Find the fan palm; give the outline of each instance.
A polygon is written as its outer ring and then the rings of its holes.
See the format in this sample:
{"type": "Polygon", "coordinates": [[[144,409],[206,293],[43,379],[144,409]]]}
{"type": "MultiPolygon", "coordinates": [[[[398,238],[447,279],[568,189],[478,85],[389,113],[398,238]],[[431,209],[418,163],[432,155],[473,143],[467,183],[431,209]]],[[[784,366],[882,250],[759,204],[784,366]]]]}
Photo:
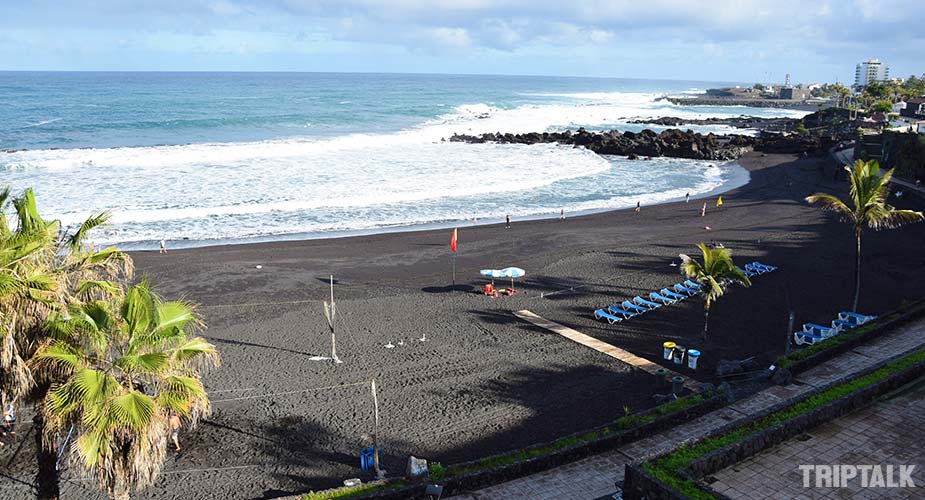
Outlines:
{"type": "Polygon", "coordinates": [[[878,162],[857,160],[852,168],[844,167],[849,173],[849,198],[847,203],[830,194],[824,193],[817,193],[806,198],[806,202],[818,204],[824,209],[838,213],[843,221],[853,224],[856,242],[855,291],[851,310],[857,312],[860,297],[861,269],[861,236],[865,226],[875,230],[896,228],[906,223],[923,221],[923,212],[896,209],[887,203],[889,192],[889,183],[893,173],[892,169],[887,171],[881,176],[878,162]]]}
{"type": "Polygon", "coordinates": [[[702,254],[702,263],[684,254],[679,255],[682,260],[681,269],[686,276],[701,285],[705,299],[704,310],[704,325],[701,338],[706,341],[709,323],[709,315],[711,307],[725,292],[726,286],[730,283],[739,283],[745,286],[750,286],[751,282],[746,275],[733,264],[730,251],[724,248],[711,249],[703,243],[697,245],[702,254]]]}
{"type": "Polygon", "coordinates": [[[41,440],[44,413],[42,403],[49,385],[54,381],[53,375],[33,368],[28,362],[46,335],[45,322],[52,313],[65,307],[69,300],[90,298],[113,286],[111,280],[131,276],[132,264],[128,256],[112,247],[97,251],[85,244],[87,233],[106,222],[109,214],[101,213],[91,216],[73,232],[62,230],[59,221],[46,221],[39,215],[34,194],[29,188],[18,197],[11,199],[9,188],[0,192],[0,394],[4,399],[36,402],[36,416],[33,421],[36,428],[38,470],[36,482],[38,498],[57,498],[58,490],[55,455],[50,444],[41,440]],[[5,214],[11,201],[15,211],[15,228],[11,226],[5,214]]]}
{"type": "Polygon", "coordinates": [[[100,485],[112,498],[127,499],[131,491],[149,486],[158,475],[166,455],[168,415],[173,412],[193,425],[210,411],[209,401],[201,381],[203,371],[220,363],[215,347],[199,337],[189,338],[186,333],[200,324],[191,305],[181,302],[164,302],[151,291],[146,280],[108,298],[77,303],[50,318],[46,327],[52,338],[43,344],[34,358],[35,365],[61,379],[46,395],[46,438],[75,426],[76,438],[71,449],[71,459],[96,476],[100,485]]]}

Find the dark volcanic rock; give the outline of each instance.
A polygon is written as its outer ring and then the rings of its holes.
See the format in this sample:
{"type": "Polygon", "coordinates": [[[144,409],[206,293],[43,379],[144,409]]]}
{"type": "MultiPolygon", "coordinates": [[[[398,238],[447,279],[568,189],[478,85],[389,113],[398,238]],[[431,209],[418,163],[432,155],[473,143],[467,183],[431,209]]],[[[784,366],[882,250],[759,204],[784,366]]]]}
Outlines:
{"type": "Polygon", "coordinates": [[[590,132],[581,127],[573,133],[569,131],[564,132],[517,134],[483,134],[478,136],[462,135],[454,135],[449,140],[453,142],[519,144],[554,143],[584,147],[599,154],[630,156],[634,158],[663,156],[709,160],[727,160],[736,158],[755,145],[756,139],[743,136],[734,136],[735,140],[711,134],[704,135],[688,130],[669,129],[657,134],[649,129],[636,133],[613,130],[606,132],[590,132]]]}
{"type": "Polygon", "coordinates": [[[801,119],[779,118],[764,118],[745,116],[733,118],[711,118],[700,120],[686,120],[674,117],[666,117],[630,122],[675,126],[682,124],[695,124],[699,125],[722,124],[738,127],[757,128],[762,130],[758,136],[704,134],[672,128],[656,133],[648,129],[637,133],[614,130],[591,133],[583,128],[574,131],[515,134],[488,133],[477,136],[454,134],[449,140],[454,142],[520,144],[556,143],[586,148],[599,154],[627,156],[631,159],[662,156],[706,160],[732,160],[753,149],[769,153],[821,153],[838,141],[851,140],[856,136],[857,121],[851,118],[847,110],[830,108],[815,112],[801,119]]]}

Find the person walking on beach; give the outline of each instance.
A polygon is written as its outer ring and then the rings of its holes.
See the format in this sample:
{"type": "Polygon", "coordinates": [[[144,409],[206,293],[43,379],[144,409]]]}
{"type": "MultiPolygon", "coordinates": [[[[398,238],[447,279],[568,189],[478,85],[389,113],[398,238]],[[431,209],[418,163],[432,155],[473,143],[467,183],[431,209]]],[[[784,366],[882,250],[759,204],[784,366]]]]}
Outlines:
{"type": "Polygon", "coordinates": [[[634,213],[638,215],[641,211],[641,202],[639,201],[637,201],[637,203],[634,213]]]}
{"type": "Polygon", "coordinates": [[[177,452],[180,452],[181,450],[178,440],[178,435],[181,424],[180,418],[176,414],[171,412],[168,422],[169,426],[169,438],[173,443],[177,452]]]}
{"type": "Polygon", "coordinates": [[[3,428],[2,435],[6,436],[7,434],[14,435],[16,434],[15,430],[16,418],[15,407],[12,400],[5,405],[3,415],[3,428]]]}
{"type": "Polygon", "coordinates": [[[163,239],[161,239],[159,243],[160,244],[160,248],[159,253],[162,254],[166,253],[167,252],[166,247],[166,241],[163,239]]]}
{"type": "Polygon", "coordinates": [[[701,213],[701,217],[705,217],[705,214],[707,206],[707,202],[705,201],[703,202],[701,213]]]}
{"type": "Polygon", "coordinates": [[[564,212],[564,208],[561,208],[560,211],[560,220],[564,220],[565,218],[564,212]]]}
{"type": "Polygon", "coordinates": [[[510,214],[507,214],[506,217],[506,222],[505,227],[506,229],[510,229],[511,225],[511,218],[510,214]]]}
{"type": "Polygon", "coordinates": [[[685,203],[689,203],[690,198],[690,194],[688,191],[685,196],[685,203]]]}

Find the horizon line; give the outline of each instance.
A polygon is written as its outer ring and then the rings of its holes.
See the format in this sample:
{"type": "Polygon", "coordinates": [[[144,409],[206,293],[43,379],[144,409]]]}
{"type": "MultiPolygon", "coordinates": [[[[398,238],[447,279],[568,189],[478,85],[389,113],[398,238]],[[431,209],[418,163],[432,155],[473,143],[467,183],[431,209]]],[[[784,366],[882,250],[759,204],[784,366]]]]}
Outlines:
{"type": "Polygon", "coordinates": [[[467,76],[496,77],[553,78],[576,79],[619,80],[637,80],[683,82],[723,83],[733,83],[733,80],[682,79],[668,78],[644,77],[600,76],[525,74],[493,73],[462,73],[440,72],[400,72],[378,71],[322,71],[300,70],[83,70],[61,69],[0,69],[0,73],[179,73],[212,74],[220,73],[229,74],[337,74],[360,75],[409,75],[432,76],[467,76]]]}

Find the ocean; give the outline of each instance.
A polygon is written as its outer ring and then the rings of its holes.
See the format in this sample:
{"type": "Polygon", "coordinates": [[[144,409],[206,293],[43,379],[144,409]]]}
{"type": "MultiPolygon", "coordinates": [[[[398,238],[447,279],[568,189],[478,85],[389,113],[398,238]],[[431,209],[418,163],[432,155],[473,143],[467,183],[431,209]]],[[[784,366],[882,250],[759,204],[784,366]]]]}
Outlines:
{"type": "MultiPolygon", "coordinates": [[[[290,73],[98,73],[0,72],[0,186],[35,189],[43,216],[74,225],[95,211],[112,210],[112,224],[95,233],[96,244],[118,244],[129,249],[153,248],[164,238],[171,247],[349,235],[370,232],[497,222],[510,213],[515,220],[620,208],[706,194],[746,182],[748,174],[734,164],[663,158],[643,162],[596,155],[584,149],[552,145],[465,144],[445,142],[453,133],[524,132],[576,129],[662,130],[626,122],[641,117],[803,116],[800,111],[741,107],[679,107],[657,98],[667,95],[697,94],[707,88],[735,83],[514,76],[290,73]]],[[[695,131],[727,133],[733,130],[723,126],[691,126],[695,131]]]]}

